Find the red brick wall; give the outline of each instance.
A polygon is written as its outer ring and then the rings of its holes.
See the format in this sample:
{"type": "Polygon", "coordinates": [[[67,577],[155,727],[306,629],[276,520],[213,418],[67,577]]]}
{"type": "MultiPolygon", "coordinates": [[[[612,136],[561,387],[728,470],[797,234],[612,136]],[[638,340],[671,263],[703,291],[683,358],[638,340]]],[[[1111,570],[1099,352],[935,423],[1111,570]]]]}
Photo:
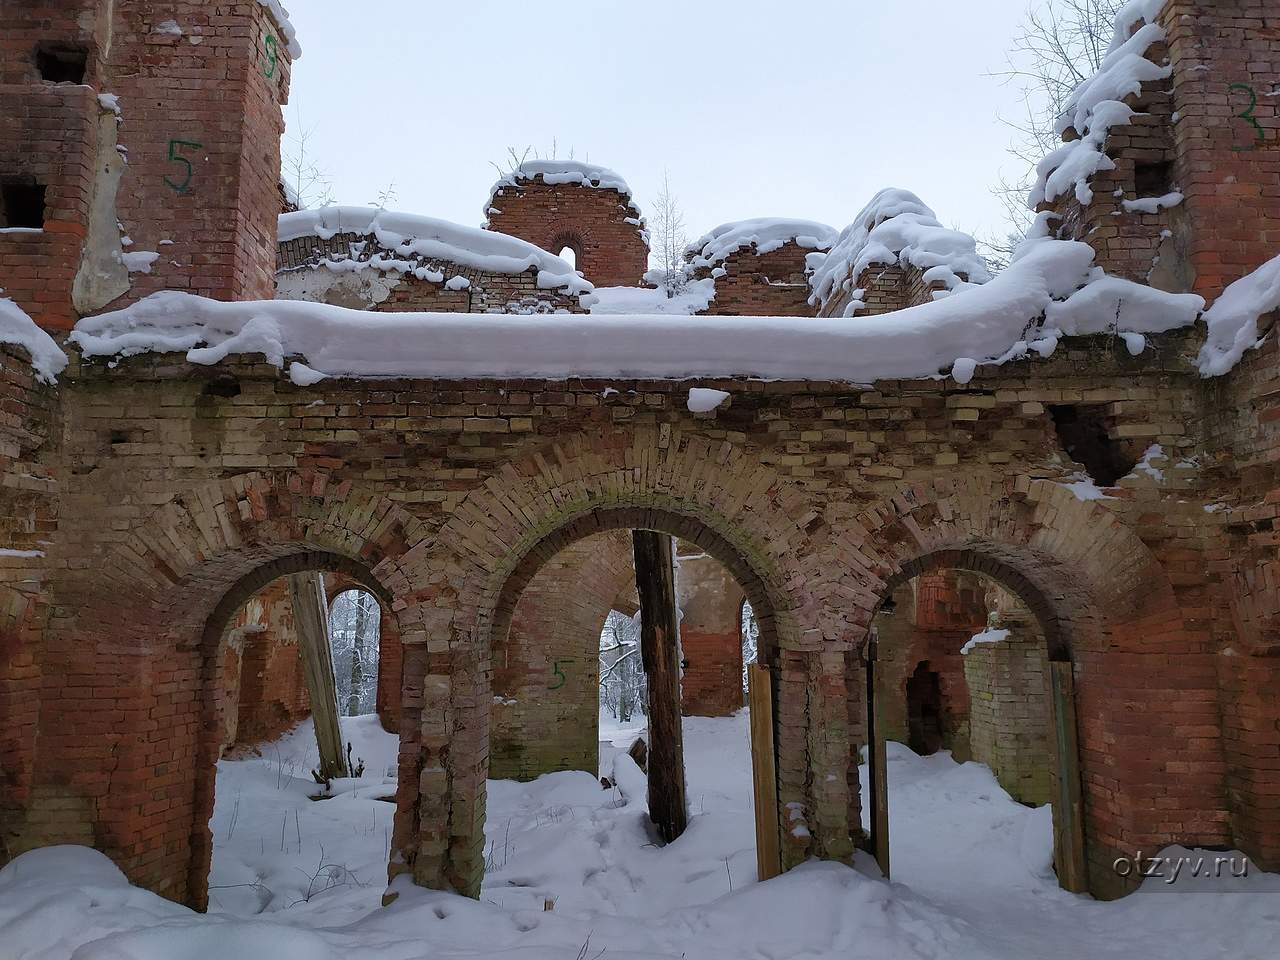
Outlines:
{"type": "Polygon", "coordinates": [[[278,244],[277,297],[310,300],[353,308],[383,311],[422,311],[525,314],[561,312],[586,313],[578,295],[538,287],[536,267],[517,274],[484,271],[443,260],[406,254],[381,247],[373,237],[346,232],[329,238],[301,237],[278,244]],[[402,273],[374,273],[379,289],[370,287],[368,271],[335,273],[322,268],[313,271],[312,265],[326,258],[350,260],[353,244],[363,244],[357,259],[366,261],[375,255],[406,261],[444,275],[439,283],[402,273]],[[469,286],[461,290],[448,289],[445,284],[455,276],[469,280],[469,286]]]}
{"type": "MultiPolygon", "coordinates": [[[[36,384],[24,350],[7,346],[0,348],[0,488],[0,545],[14,553],[0,558],[0,690],[0,838],[0,864],[16,853],[15,840],[32,799],[45,661],[45,630],[51,602],[44,586],[50,541],[56,538],[59,507],[57,474],[40,461],[56,447],[59,411],[53,389],[36,384]]],[[[59,695],[72,702],[79,691],[67,691],[59,695]]]]}
{"type": "Polygon", "coordinates": [[[741,611],[744,594],[727,569],[695,545],[681,542],[677,580],[678,602],[682,615],[680,623],[680,642],[685,666],[681,677],[682,711],[685,716],[729,716],[743,708],[741,611]]]}
{"type": "Polygon", "coordinates": [[[128,302],[160,289],[177,289],[221,299],[269,299],[273,295],[276,225],[279,209],[279,141],[284,128],[280,105],[287,101],[290,64],[279,29],[263,5],[243,2],[228,13],[199,0],[167,0],[163,2],[126,2],[116,5],[109,91],[119,95],[125,118],[120,137],[128,149],[129,163],[117,201],[118,216],[138,250],[161,253],[150,274],[134,274],[128,302]],[[174,19],[187,35],[175,36],[155,31],[156,24],[174,19]],[[275,62],[268,56],[268,37],[274,38],[275,62]]]}
{"type": "Polygon", "coordinates": [[[267,298],[272,294],[282,103],[287,99],[289,63],[277,26],[260,3],[244,3],[227,12],[197,0],[121,0],[113,4],[83,0],[8,5],[0,49],[0,176],[30,178],[48,186],[43,233],[0,233],[0,285],[43,327],[62,330],[113,301],[118,306],[160,289],[179,289],[226,299],[267,298]],[[44,83],[36,70],[32,51],[41,43],[78,45],[89,53],[85,85],[44,83]],[[149,273],[127,274],[120,260],[121,250],[158,253],[149,273]],[[97,102],[99,93],[118,95],[123,122],[97,102]],[[180,24],[184,37],[153,29],[168,19],[180,24]],[[263,52],[268,34],[276,39],[274,68],[263,52]],[[133,243],[122,249],[118,220],[133,243]],[[129,161],[122,165],[118,145],[129,161]]]}
{"type": "Polygon", "coordinates": [[[227,712],[235,711],[234,745],[253,746],[275,740],[310,715],[310,704],[294,622],[287,580],[281,579],[274,582],[253,597],[231,627],[239,633],[240,655],[238,697],[227,696],[227,712]]]}
{"type": "MultiPolygon", "coordinates": [[[[703,313],[709,315],[815,316],[816,309],[808,304],[810,291],[805,271],[805,257],[814,251],[791,241],[774,250],[764,254],[757,253],[754,246],[740,249],[716,265],[725,272],[715,278],[715,298],[703,313]]],[[[695,280],[712,275],[712,268],[702,268],[695,272],[695,280]]]]}
{"type": "Polygon", "coordinates": [[[546,184],[540,174],[531,180],[521,180],[517,186],[505,186],[495,194],[488,217],[488,228],[521,238],[555,255],[565,246],[573,247],[577,256],[576,267],[596,286],[639,286],[648,267],[648,248],[639,225],[628,220],[637,220],[640,214],[620,192],[575,184],[546,184]]]}

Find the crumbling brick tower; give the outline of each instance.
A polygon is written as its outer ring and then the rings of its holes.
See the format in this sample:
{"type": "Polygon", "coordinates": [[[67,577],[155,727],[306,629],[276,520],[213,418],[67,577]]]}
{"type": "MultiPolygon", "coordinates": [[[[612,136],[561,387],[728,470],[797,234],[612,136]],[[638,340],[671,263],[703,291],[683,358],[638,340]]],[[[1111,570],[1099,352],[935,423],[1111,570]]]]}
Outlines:
{"type": "Polygon", "coordinates": [[[77,318],[169,288],[225,299],[270,298],[273,288],[282,103],[287,99],[291,52],[298,49],[287,24],[278,23],[270,0],[238,4],[230,10],[194,0],[35,0],[4,5],[0,54],[0,287],[39,323],[52,331],[69,329],[77,318]]]}
{"type": "Polygon", "coordinates": [[[634,203],[629,187],[618,174],[606,168],[569,160],[537,160],[524,162],[493,185],[485,210],[488,228],[526,240],[555,255],[567,247],[573,251],[577,269],[596,286],[639,286],[648,267],[648,238],[638,206],[634,203]]]}
{"type": "MultiPolygon", "coordinates": [[[[215,5],[192,0],[26,0],[3,4],[0,35],[0,287],[43,326],[56,333],[70,328],[78,318],[167,287],[227,299],[272,296],[278,195],[280,107],[287,90],[292,41],[271,0],[215,5]]],[[[3,504],[10,539],[27,553],[6,563],[5,622],[0,643],[0,711],[7,727],[0,748],[0,855],[8,857],[30,846],[56,842],[89,843],[112,856],[133,879],[176,899],[201,900],[204,877],[187,887],[192,822],[209,814],[196,808],[195,756],[158,742],[156,730],[183,730],[189,699],[173,690],[185,676],[181,652],[162,646],[113,644],[109,616],[87,637],[74,638],[59,630],[58,602],[76,603],[74,592],[46,593],[68,473],[52,462],[61,454],[76,414],[64,390],[35,385],[29,369],[4,369],[11,423],[23,425],[4,445],[6,482],[3,504]],[[85,762],[105,749],[111,764],[85,762]]],[[[112,424],[120,443],[141,435],[145,419],[112,424]]],[[[84,473],[99,465],[97,453],[76,460],[84,473]]]]}

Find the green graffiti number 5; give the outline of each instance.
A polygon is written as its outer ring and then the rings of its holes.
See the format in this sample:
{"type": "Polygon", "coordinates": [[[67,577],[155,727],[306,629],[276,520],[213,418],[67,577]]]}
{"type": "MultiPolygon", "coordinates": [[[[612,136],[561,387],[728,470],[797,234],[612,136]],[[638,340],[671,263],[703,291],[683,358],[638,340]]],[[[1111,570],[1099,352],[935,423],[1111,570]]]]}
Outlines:
{"type": "Polygon", "coordinates": [[[572,662],[567,660],[556,660],[553,664],[553,676],[558,677],[558,681],[548,687],[548,690],[557,690],[565,686],[567,678],[561,667],[562,664],[572,662]]]}
{"type": "Polygon", "coordinates": [[[278,65],[278,42],[275,36],[270,34],[265,34],[263,44],[267,65],[264,69],[264,77],[271,80],[274,76],[278,65]]]}
{"type": "Polygon", "coordinates": [[[168,161],[185,169],[185,177],[179,182],[169,175],[164,178],[166,184],[180,195],[188,192],[194,175],[194,168],[191,160],[180,153],[181,148],[200,149],[203,145],[199,142],[180,140],[170,140],[168,144],[168,161]]]}
{"type": "Polygon", "coordinates": [[[1258,143],[1264,143],[1266,137],[1265,130],[1259,122],[1254,113],[1258,103],[1258,97],[1256,91],[1250,86],[1243,83],[1234,83],[1229,86],[1229,91],[1242,91],[1248,94],[1250,98],[1249,106],[1236,116],[1247,121],[1257,132],[1257,141],[1247,147],[1236,147],[1237,150],[1255,149],[1258,143]]]}

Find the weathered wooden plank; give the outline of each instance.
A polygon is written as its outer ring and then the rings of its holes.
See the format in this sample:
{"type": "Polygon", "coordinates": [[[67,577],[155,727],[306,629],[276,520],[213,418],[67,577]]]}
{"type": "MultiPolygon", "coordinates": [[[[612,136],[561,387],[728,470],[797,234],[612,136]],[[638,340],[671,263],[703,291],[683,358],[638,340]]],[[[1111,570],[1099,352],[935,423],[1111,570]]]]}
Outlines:
{"type": "Polygon", "coordinates": [[[758,877],[761,882],[781,874],[780,836],[776,765],[776,743],[774,730],[772,677],[769,668],[758,663],[750,664],[748,672],[748,699],[749,705],[758,877]]]}
{"type": "Polygon", "coordinates": [[[317,573],[301,573],[288,576],[295,625],[302,659],[320,760],[318,773],[325,778],[344,777],[348,774],[339,722],[334,671],[328,633],[328,618],[322,576],[317,573]]]}
{"type": "Polygon", "coordinates": [[[874,634],[868,642],[866,663],[868,771],[872,809],[870,819],[870,848],[885,878],[890,877],[890,861],[887,768],[887,751],[881,718],[878,684],[878,642],[874,634]]]}
{"type": "Polygon", "coordinates": [[[682,734],[679,677],[678,626],[671,536],[647,530],[634,530],[633,549],[641,615],[641,654],[647,678],[649,712],[648,793],[650,816],[663,840],[671,842],[683,833],[687,825],[687,806],[682,734]]]}
{"type": "Polygon", "coordinates": [[[1084,842],[1083,809],[1072,666],[1070,661],[1054,661],[1049,663],[1050,720],[1054,733],[1056,794],[1053,802],[1054,862],[1060,886],[1069,891],[1081,893],[1088,890],[1084,842]]]}

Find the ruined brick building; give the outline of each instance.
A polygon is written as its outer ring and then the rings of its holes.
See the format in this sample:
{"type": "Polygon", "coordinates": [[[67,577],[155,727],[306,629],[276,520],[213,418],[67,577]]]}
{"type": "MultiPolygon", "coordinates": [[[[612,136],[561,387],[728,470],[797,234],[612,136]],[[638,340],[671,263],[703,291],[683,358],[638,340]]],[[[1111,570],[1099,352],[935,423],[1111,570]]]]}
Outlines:
{"type": "Polygon", "coordinates": [[[772,681],[777,814],[769,826],[785,868],[811,857],[847,860],[862,842],[857,753],[868,733],[867,669],[874,671],[876,733],[984,759],[1020,800],[1053,802],[1058,876],[1066,886],[1112,897],[1130,889],[1113,859],[1174,844],[1239,847],[1265,869],[1280,869],[1280,376],[1270,307],[1221,342],[1219,320],[1243,318],[1241,283],[1280,254],[1280,99],[1264,96],[1280,77],[1280,20],[1259,0],[1149,2],[1118,48],[1141,82],[1079,101],[1039,187],[1039,237],[1017,263],[993,278],[972,247],[906,191],[886,191],[842,233],[815,224],[725,225],[688,254],[696,279],[716,281],[703,316],[638,318],[595,329],[587,312],[604,289],[644,284],[644,222],[622,179],[604,168],[544,161],[505,176],[486,203],[487,231],[378,211],[280,213],[278,137],[297,42],[274,0],[213,5],[186,0],[39,0],[0,7],[0,316],[34,320],[0,350],[3,549],[0,553],[0,858],[51,843],[85,843],[107,852],[137,884],[198,905],[206,901],[215,760],[229,745],[269,737],[306,712],[281,577],[323,572],[329,592],[358,584],[382,603],[379,713],[401,741],[391,875],[474,894],[482,874],[485,779],[593,764],[599,632],[605,614],[636,609],[624,530],[658,530],[682,541],[686,710],[724,713],[741,704],[740,604],[749,600],[772,681]],[[950,345],[948,319],[967,309],[964,336],[984,351],[919,365],[950,345]],[[720,337],[692,361],[643,346],[650,328],[679,344],[720,337]],[[994,319],[1025,309],[1025,323],[1003,341],[994,319]],[[520,337],[544,322],[545,349],[520,337]],[[690,391],[724,391],[708,409],[690,391]]]}

